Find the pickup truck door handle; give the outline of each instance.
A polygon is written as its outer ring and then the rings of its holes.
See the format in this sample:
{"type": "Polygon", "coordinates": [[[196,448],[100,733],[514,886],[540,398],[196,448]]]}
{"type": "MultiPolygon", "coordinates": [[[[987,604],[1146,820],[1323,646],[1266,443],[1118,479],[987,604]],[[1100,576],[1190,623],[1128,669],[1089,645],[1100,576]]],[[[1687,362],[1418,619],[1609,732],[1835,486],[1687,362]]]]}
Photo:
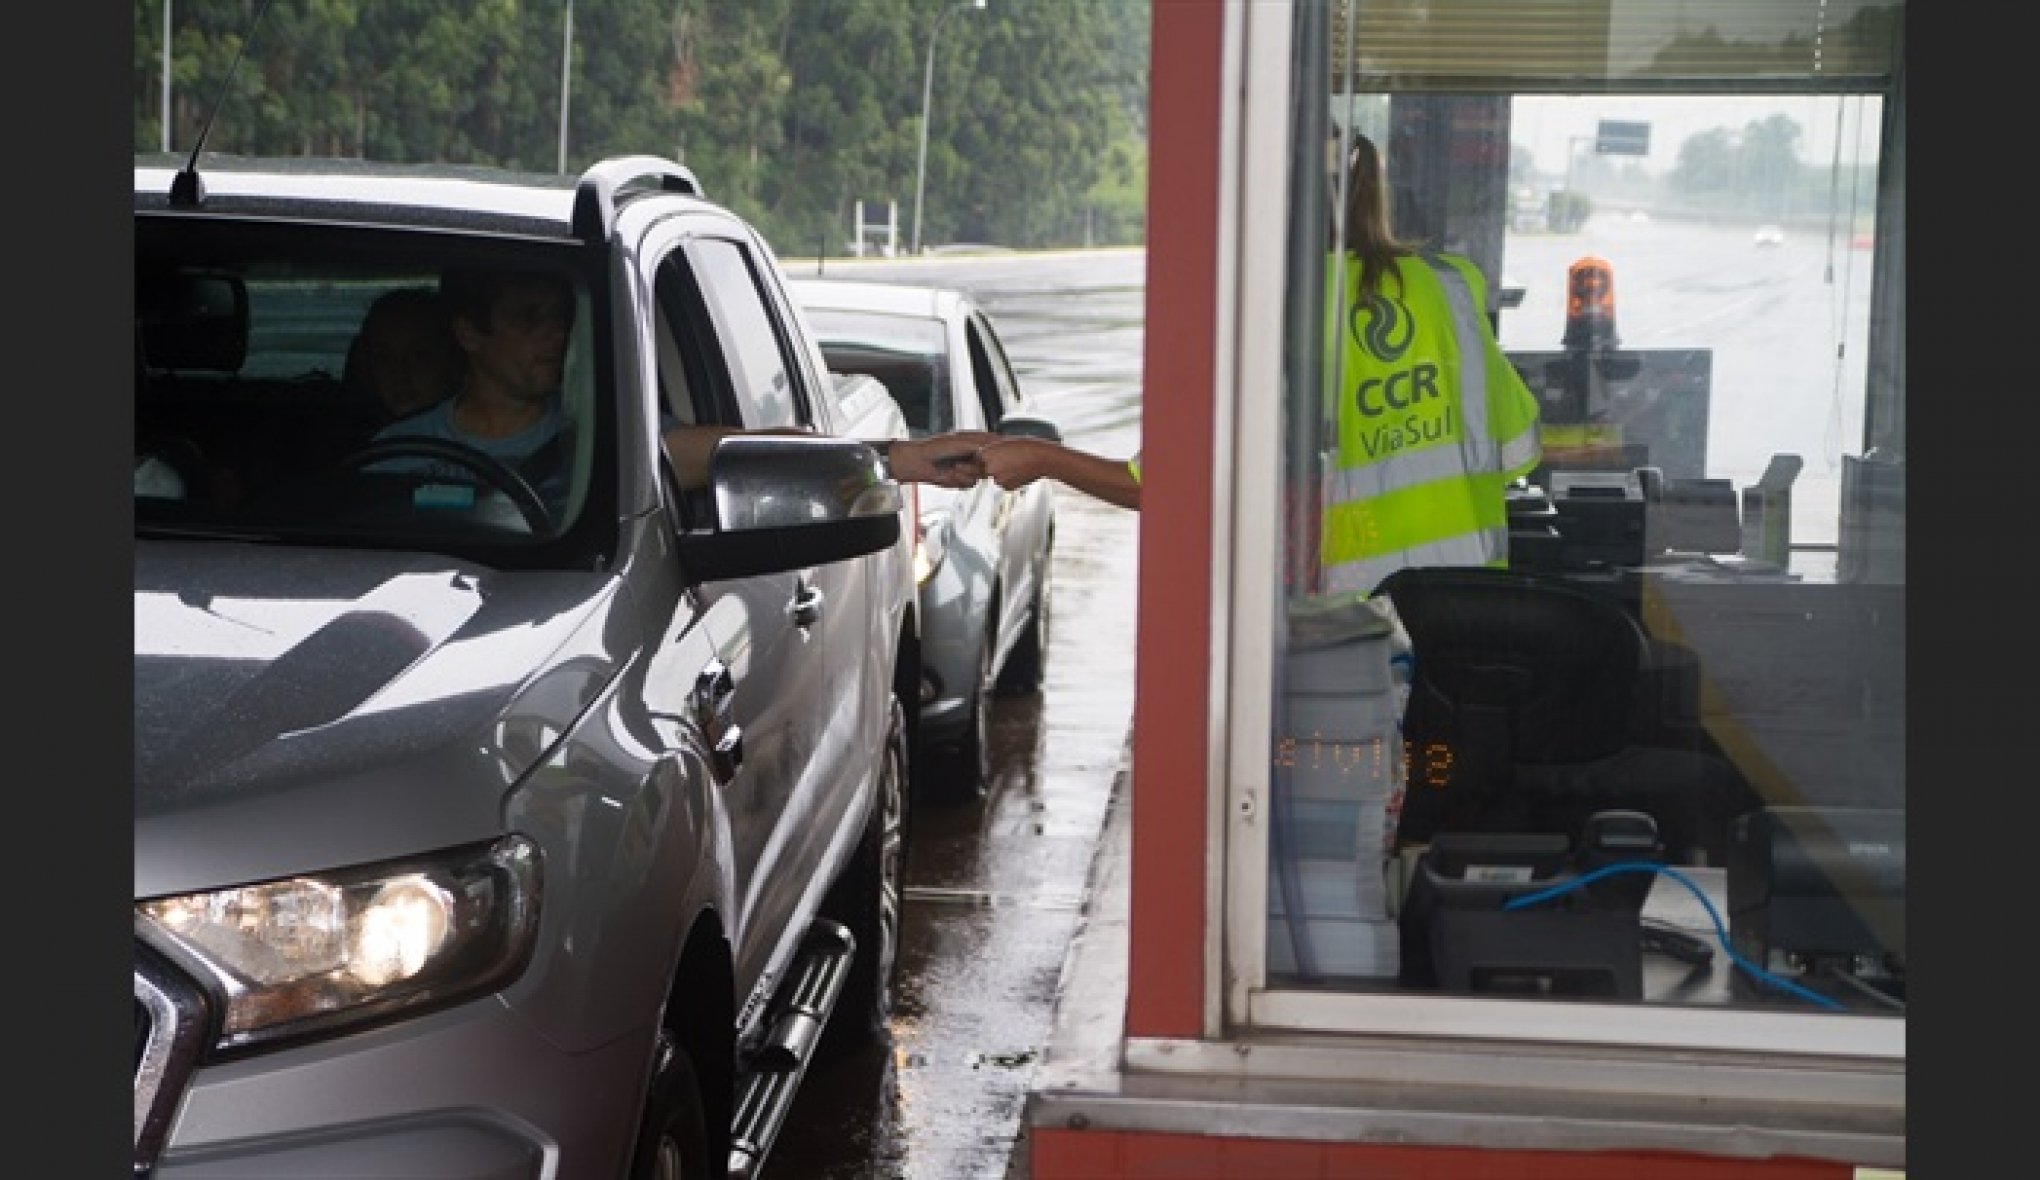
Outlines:
{"type": "Polygon", "coordinates": [[[803,579],[798,586],[794,597],[788,609],[795,624],[803,628],[812,627],[819,619],[823,610],[825,599],[823,592],[803,579]]]}
{"type": "Polygon", "coordinates": [[[711,746],[711,768],[718,782],[728,783],[743,760],[741,727],[734,722],[734,679],[727,665],[719,659],[712,659],[699,673],[694,690],[694,702],[698,724],[711,746]]]}

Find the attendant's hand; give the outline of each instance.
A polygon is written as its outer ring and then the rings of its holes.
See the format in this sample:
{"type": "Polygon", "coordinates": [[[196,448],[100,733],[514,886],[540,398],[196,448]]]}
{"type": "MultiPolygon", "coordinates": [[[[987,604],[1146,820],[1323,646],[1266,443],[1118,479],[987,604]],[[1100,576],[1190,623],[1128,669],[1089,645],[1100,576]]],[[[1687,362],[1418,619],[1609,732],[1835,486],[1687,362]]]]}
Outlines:
{"type": "Polygon", "coordinates": [[[984,431],[958,431],[919,439],[903,439],[892,442],[888,455],[888,469],[894,478],[901,481],[927,483],[954,489],[970,488],[985,475],[977,457],[982,447],[999,439],[998,435],[984,431]]]}
{"type": "Polygon", "coordinates": [[[985,476],[992,479],[1003,489],[1012,490],[1024,487],[1042,478],[1056,475],[1056,465],[1064,449],[1057,444],[1038,438],[1000,436],[977,452],[977,459],[985,476]]]}
{"type": "Polygon", "coordinates": [[[1031,437],[1003,437],[979,450],[977,459],[985,475],[1003,489],[1016,490],[1042,479],[1051,479],[1118,506],[1138,511],[1141,499],[1140,483],[1126,461],[1108,458],[1059,443],[1031,437]]]}

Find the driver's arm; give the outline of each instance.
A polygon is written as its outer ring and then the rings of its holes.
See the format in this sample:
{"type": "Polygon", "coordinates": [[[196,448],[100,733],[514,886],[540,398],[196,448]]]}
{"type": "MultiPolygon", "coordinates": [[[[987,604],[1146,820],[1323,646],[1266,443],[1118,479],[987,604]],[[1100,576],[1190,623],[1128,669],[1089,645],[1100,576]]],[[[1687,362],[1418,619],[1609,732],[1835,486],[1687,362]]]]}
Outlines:
{"type": "MultiPolygon", "coordinates": [[[[702,424],[682,424],[668,427],[663,434],[664,444],[679,485],[685,491],[707,486],[709,461],[715,446],[723,437],[744,432],[738,427],[702,424]]],[[[772,433],[791,433],[785,430],[772,433]]]]}
{"type": "MultiPolygon", "coordinates": [[[[963,431],[921,439],[882,440],[872,443],[886,459],[892,477],[904,482],[921,482],[959,488],[972,486],[983,473],[975,461],[976,449],[999,437],[988,432],[963,431]]],[[[666,428],[662,437],[679,485],[685,491],[707,486],[710,456],[719,440],[735,434],[806,436],[813,432],[799,427],[748,429],[723,425],[676,424],[666,428]]]]}

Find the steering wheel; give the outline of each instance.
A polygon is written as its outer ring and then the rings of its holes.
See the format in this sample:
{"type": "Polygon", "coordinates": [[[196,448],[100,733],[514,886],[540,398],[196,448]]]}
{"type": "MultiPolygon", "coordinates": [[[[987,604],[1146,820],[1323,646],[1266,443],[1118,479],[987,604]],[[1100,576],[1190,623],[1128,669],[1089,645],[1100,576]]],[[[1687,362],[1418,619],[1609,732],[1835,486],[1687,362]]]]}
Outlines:
{"type": "Polygon", "coordinates": [[[544,500],[525,477],[503,461],[468,445],[448,439],[424,436],[395,436],[373,441],[340,460],[339,469],[345,471],[361,469],[389,460],[401,458],[425,458],[442,460],[460,466],[509,498],[534,534],[550,533],[554,527],[552,515],[544,500]]]}

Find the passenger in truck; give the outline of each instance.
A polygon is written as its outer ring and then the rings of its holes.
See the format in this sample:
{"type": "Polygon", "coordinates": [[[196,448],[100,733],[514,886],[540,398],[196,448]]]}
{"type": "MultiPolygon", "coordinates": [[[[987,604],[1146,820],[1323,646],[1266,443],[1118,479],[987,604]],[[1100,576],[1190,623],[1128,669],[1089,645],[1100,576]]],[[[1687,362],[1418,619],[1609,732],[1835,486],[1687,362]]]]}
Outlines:
{"type": "Polygon", "coordinates": [[[455,339],[451,318],[436,291],[426,287],[401,287],[384,291],[371,305],[346,356],[342,383],[388,422],[400,421],[431,407],[458,389],[467,362],[455,339]]]}

